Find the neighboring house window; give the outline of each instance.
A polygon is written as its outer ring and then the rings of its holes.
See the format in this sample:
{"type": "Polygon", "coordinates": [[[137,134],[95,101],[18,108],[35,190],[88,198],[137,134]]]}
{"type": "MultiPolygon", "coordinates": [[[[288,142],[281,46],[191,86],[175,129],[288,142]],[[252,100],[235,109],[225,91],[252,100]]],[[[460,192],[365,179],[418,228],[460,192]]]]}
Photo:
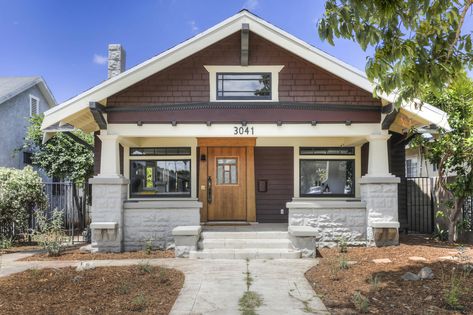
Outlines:
{"type": "Polygon", "coordinates": [[[30,117],[34,116],[39,114],[39,102],[40,102],[39,98],[38,98],[34,96],[30,95],[30,117]]]}
{"type": "Polygon", "coordinates": [[[438,170],[438,164],[437,163],[433,163],[432,166],[434,172],[437,172],[438,170]]]}
{"type": "Polygon", "coordinates": [[[130,156],[143,156],[143,159],[130,159],[130,196],[133,198],[148,198],[171,197],[191,197],[191,169],[190,148],[130,148],[130,156]],[[150,156],[169,156],[166,158],[150,158],[150,156]],[[190,158],[174,158],[181,155],[185,155],[190,158]]]}
{"type": "Polygon", "coordinates": [[[353,197],[355,194],[355,165],[354,148],[317,148],[304,147],[300,148],[301,159],[300,160],[300,197],[353,197]],[[340,155],[341,157],[336,159],[328,158],[327,159],[319,157],[313,159],[304,158],[308,155],[340,155]],[[342,157],[346,155],[346,159],[342,157]]]}
{"type": "Polygon", "coordinates": [[[32,165],[32,153],[30,152],[23,152],[23,164],[28,165],[32,165]]]}
{"type": "Polygon", "coordinates": [[[406,176],[409,177],[416,177],[417,175],[417,161],[415,160],[410,159],[406,160],[406,176]]]}
{"type": "Polygon", "coordinates": [[[256,100],[260,99],[265,100],[271,100],[271,89],[272,79],[271,73],[217,73],[217,100],[256,100]]]}

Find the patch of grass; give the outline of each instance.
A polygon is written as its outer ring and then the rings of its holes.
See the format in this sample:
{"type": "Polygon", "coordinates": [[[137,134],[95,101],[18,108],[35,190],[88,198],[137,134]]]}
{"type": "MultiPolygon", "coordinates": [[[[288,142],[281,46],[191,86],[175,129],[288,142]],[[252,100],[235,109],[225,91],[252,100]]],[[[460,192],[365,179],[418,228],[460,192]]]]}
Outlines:
{"type": "Polygon", "coordinates": [[[258,293],[251,291],[246,291],[240,299],[239,301],[240,311],[242,315],[256,315],[256,309],[261,306],[263,301],[262,297],[258,293]]]}
{"type": "Polygon", "coordinates": [[[341,255],[339,259],[339,269],[347,270],[350,267],[346,258],[345,255],[341,255]]]}
{"type": "Polygon", "coordinates": [[[461,304],[461,299],[463,292],[462,287],[463,289],[463,279],[462,275],[457,275],[455,268],[452,268],[452,270],[450,278],[450,282],[445,291],[443,299],[446,305],[451,309],[456,310],[460,310],[464,308],[461,304]]]}
{"type": "Polygon", "coordinates": [[[352,297],[352,302],[354,305],[356,310],[361,313],[367,313],[368,311],[369,306],[369,302],[368,298],[363,295],[358,291],[354,293],[352,297]]]}
{"type": "Polygon", "coordinates": [[[138,272],[139,270],[140,274],[144,274],[148,273],[148,274],[152,273],[152,266],[148,263],[150,262],[146,262],[144,263],[139,263],[138,266],[138,272]]]}
{"type": "Polygon", "coordinates": [[[126,282],[122,282],[124,283],[121,283],[117,290],[118,293],[122,295],[127,295],[130,291],[130,285],[126,282]]]}
{"type": "Polygon", "coordinates": [[[144,250],[147,255],[151,255],[151,254],[153,250],[153,240],[151,239],[145,242],[144,250]]]}
{"type": "Polygon", "coordinates": [[[380,277],[379,275],[372,275],[370,279],[369,280],[370,286],[370,290],[373,291],[373,292],[378,290],[381,282],[380,277]]]}
{"type": "Polygon", "coordinates": [[[146,309],[147,305],[147,299],[143,293],[140,293],[140,294],[134,297],[131,302],[131,310],[140,312],[146,309]]]}

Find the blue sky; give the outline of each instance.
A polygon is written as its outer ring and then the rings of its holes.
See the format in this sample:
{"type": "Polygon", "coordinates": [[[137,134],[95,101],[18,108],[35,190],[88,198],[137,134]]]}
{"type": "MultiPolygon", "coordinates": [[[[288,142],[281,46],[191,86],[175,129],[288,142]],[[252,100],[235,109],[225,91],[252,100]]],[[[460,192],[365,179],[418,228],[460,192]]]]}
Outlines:
{"type": "MultiPolygon", "coordinates": [[[[72,97],[106,79],[107,73],[106,63],[107,47],[109,43],[122,43],[127,51],[127,69],[181,42],[231,16],[243,8],[247,8],[264,19],[305,41],[360,69],[364,69],[366,57],[371,51],[363,52],[356,43],[344,40],[337,40],[335,48],[321,41],[317,36],[316,22],[323,14],[324,1],[304,0],[291,1],[285,0],[142,0],[138,1],[112,0],[84,0],[78,1],[50,0],[0,0],[0,76],[16,76],[39,75],[43,76],[59,103],[72,97]]],[[[471,20],[466,28],[472,29],[471,20]]]]}

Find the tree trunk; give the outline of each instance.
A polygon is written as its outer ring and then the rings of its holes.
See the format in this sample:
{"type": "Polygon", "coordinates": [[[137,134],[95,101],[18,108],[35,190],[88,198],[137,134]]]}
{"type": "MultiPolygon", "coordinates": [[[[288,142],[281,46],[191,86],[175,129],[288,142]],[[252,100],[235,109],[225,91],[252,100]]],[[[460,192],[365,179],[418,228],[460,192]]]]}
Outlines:
{"type": "Polygon", "coordinates": [[[457,232],[457,225],[461,217],[463,205],[465,200],[464,196],[459,198],[454,198],[454,208],[452,209],[452,213],[448,216],[449,220],[449,242],[453,243],[457,241],[458,237],[457,232]]]}

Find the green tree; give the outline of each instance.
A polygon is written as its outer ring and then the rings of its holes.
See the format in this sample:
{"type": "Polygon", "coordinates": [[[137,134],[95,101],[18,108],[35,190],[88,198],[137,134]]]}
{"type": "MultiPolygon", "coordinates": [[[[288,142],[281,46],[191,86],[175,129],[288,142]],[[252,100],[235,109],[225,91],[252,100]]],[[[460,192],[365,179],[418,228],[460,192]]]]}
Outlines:
{"type": "MultiPolygon", "coordinates": [[[[94,155],[92,150],[93,140],[93,135],[77,130],[71,131],[69,135],[63,132],[57,133],[45,143],[43,143],[43,132],[41,131],[42,115],[38,115],[31,118],[25,139],[23,149],[32,151],[32,158],[33,164],[38,166],[46,172],[48,176],[65,180],[69,180],[73,182],[73,192],[74,202],[77,208],[83,210],[85,205],[84,203],[80,204],[78,196],[77,186],[83,186],[87,193],[87,181],[93,174],[94,155]]],[[[83,223],[83,213],[79,210],[79,221],[83,223]]]]}
{"type": "Polygon", "coordinates": [[[325,6],[325,14],[318,24],[319,36],[334,46],[334,37],[349,39],[356,42],[365,50],[370,46],[374,47],[374,55],[367,58],[366,72],[369,79],[376,84],[375,95],[396,93],[396,105],[404,101],[410,101],[421,96],[421,88],[426,85],[435,90],[440,90],[453,81],[459,72],[472,65],[472,49],[471,32],[463,32],[462,27],[472,5],[473,0],[374,0],[370,1],[356,0],[327,0],[325,6]]]}
{"type": "Polygon", "coordinates": [[[439,184],[449,197],[446,201],[442,201],[449,224],[449,241],[456,241],[457,235],[457,226],[462,216],[462,207],[466,198],[473,195],[473,81],[463,72],[460,77],[442,93],[436,93],[435,90],[428,90],[422,98],[427,102],[449,113],[448,121],[453,131],[447,132],[440,130],[440,134],[433,139],[427,140],[420,137],[418,139],[425,148],[426,158],[439,166],[439,184]]]}

